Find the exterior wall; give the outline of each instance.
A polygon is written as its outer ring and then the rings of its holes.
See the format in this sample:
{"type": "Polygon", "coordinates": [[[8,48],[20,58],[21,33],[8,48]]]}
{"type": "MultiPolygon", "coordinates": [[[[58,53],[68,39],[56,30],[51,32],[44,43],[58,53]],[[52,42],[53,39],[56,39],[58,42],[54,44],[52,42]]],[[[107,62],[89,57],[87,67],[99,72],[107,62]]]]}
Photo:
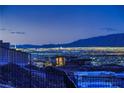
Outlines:
{"type": "Polygon", "coordinates": [[[2,41],[0,39],[0,65],[2,61],[2,41]]]}
{"type": "Polygon", "coordinates": [[[0,46],[0,64],[2,61],[2,48],[0,46]]]}
{"type": "Polygon", "coordinates": [[[9,46],[10,48],[10,44],[8,43],[3,43],[1,40],[0,42],[0,65],[2,65],[10,63],[14,63],[19,65],[23,65],[28,64],[29,60],[29,54],[21,51],[18,51],[14,49],[10,49],[9,46]]]}

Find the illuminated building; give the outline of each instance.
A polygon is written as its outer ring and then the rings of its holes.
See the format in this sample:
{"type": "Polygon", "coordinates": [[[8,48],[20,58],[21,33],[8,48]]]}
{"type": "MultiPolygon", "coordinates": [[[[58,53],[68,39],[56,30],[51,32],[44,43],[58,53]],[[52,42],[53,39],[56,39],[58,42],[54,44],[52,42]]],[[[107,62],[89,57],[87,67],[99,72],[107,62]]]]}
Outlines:
{"type": "Polygon", "coordinates": [[[61,56],[57,56],[56,59],[56,66],[64,66],[65,64],[65,57],[61,56]]]}

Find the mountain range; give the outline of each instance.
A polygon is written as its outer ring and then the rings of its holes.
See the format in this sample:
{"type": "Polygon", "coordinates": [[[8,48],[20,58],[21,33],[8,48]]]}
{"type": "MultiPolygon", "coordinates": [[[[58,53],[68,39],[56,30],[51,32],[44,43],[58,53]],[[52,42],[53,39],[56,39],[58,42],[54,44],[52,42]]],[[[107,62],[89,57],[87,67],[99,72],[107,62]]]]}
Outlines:
{"type": "Polygon", "coordinates": [[[119,33],[121,34],[114,34],[103,36],[94,37],[85,39],[81,39],[70,43],[62,44],[53,44],[39,45],[30,45],[32,44],[18,45],[15,47],[20,48],[47,48],[62,47],[124,47],[124,33],[119,33]]]}

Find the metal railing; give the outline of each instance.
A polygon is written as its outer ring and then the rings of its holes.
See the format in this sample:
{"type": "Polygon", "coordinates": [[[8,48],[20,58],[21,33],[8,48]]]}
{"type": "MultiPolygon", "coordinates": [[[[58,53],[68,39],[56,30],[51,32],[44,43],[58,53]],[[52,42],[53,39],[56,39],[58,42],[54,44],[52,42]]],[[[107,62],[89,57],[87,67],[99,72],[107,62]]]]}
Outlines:
{"type": "Polygon", "coordinates": [[[124,88],[124,77],[116,77],[112,76],[114,77],[110,76],[106,77],[107,76],[81,76],[75,75],[74,78],[75,76],[74,81],[75,83],[78,88],[124,88]]]}
{"type": "Polygon", "coordinates": [[[88,76],[70,75],[65,73],[65,72],[52,67],[42,68],[41,68],[30,66],[29,65],[24,67],[19,66],[15,64],[7,64],[9,65],[1,66],[0,67],[0,83],[8,85],[14,87],[21,88],[19,87],[26,88],[73,88],[77,87],[78,88],[100,88],[98,87],[108,88],[113,87],[111,88],[117,87],[124,88],[124,78],[122,77],[116,77],[112,76],[110,77],[92,76],[88,76]]]}
{"type": "MultiPolygon", "coordinates": [[[[9,63],[4,65],[0,65],[0,84],[8,85],[12,87],[23,88],[76,88],[74,87],[82,88],[99,87],[119,87],[124,88],[124,77],[108,77],[92,76],[88,76],[70,75],[66,73],[67,72],[61,70],[54,67],[52,67],[40,68],[32,65],[31,59],[31,55],[29,55],[29,64],[25,65],[19,64],[17,64],[14,62],[9,63]]],[[[7,57],[10,57],[8,55],[9,49],[7,52],[7,57]]],[[[16,59],[14,58],[16,57],[12,56],[12,60],[16,59]]],[[[0,61],[1,63],[3,62],[1,61],[0,61]]],[[[8,59],[10,58],[6,58],[8,59]]],[[[8,60],[7,62],[9,62],[8,60]]]]}

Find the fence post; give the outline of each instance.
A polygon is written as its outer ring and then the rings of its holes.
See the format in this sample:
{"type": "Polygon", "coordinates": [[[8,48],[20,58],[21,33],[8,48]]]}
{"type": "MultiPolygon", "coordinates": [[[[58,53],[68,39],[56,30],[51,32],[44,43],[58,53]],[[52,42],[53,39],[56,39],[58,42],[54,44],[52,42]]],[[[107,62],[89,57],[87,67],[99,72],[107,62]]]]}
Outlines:
{"type": "Polygon", "coordinates": [[[32,72],[31,68],[32,64],[32,60],[31,53],[29,54],[29,58],[30,64],[29,62],[30,68],[30,89],[32,86],[32,72]]]}

